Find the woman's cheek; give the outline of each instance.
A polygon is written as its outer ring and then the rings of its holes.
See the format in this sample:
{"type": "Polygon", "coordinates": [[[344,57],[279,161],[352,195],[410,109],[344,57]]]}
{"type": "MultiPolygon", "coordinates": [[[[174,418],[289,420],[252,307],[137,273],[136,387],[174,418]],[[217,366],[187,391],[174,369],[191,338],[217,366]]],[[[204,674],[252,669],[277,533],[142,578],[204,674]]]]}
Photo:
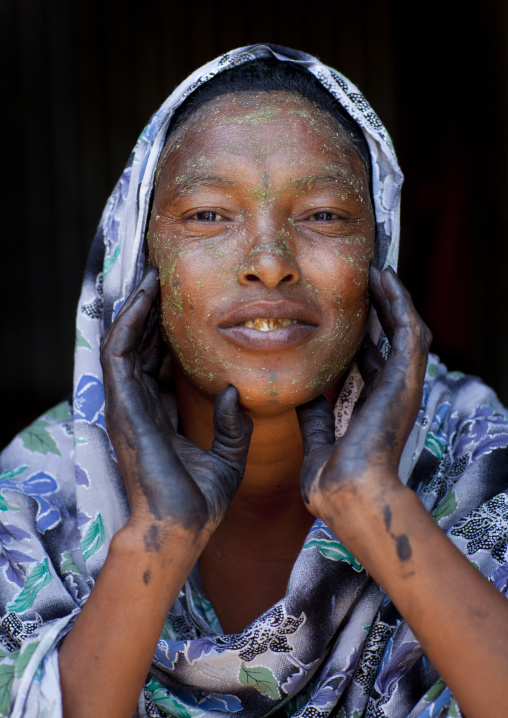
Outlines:
{"type": "Polygon", "coordinates": [[[335,276],[330,276],[328,284],[329,288],[328,299],[330,329],[322,338],[323,345],[320,352],[323,360],[319,370],[307,385],[309,389],[323,393],[337,382],[354,361],[363,341],[366,331],[370,305],[368,286],[368,269],[370,261],[370,253],[365,253],[361,256],[354,258],[349,255],[341,261],[335,264],[335,276]]]}
{"type": "Polygon", "coordinates": [[[217,385],[222,381],[219,374],[223,366],[214,344],[214,327],[211,322],[220,299],[233,283],[232,273],[224,265],[223,251],[218,247],[211,247],[211,243],[202,246],[171,248],[158,258],[158,263],[161,289],[160,308],[160,318],[163,337],[173,356],[186,376],[194,383],[211,393],[218,393],[217,385]]]}
{"type": "MultiPolygon", "coordinates": [[[[204,336],[204,331],[197,319],[193,319],[184,312],[175,301],[175,292],[171,291],[167,293],[161,290],[161,305],[160,310],[162,334],[165,342],[168,347],[173,358],[187,377],[194,383],[212,385],[216,378],[215,373],[208,362],[211,357],[206,349],[209,344],[204,336]]],[[[176,295],[177,299],[181,294],[177,291],[176,295]]]]}

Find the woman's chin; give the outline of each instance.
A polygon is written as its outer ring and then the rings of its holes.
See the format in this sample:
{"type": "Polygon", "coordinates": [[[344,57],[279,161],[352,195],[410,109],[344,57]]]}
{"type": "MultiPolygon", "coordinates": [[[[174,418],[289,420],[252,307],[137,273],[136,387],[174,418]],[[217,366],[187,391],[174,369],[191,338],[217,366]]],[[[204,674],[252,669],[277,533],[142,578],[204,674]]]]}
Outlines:
{"type": "Polygon", "coordinates": [[[314,391],[306,389],[277,390],[276,388],[256,387],[246,384],[240,384],[237,388],[241,405],[250,413],[259,416],[271,416],[285,412],[311,400],[323,392],[318,389],[314,391]]]}
{"type": "Polygon", "coordinates": [[[334,378],[331,382],[321,383],[311,380],[301,387],[296,384],[280,387],[273,381],[256,382],[243,379],[237,376],[226,378],[223,384],[214,386],[198,383],[191,380],[196,389],[214,401],[220,391],[229,385],[233,385],[237,389],[241,406],[252,416],[263,417],[275,416],[284,413],[310,401],[323,394],[324,394],[332,405],[338,396],[338,388],[341,382],[340,378],[334,378]]]}
{"type": "Polygon", "coordinates": [[[268,371],[263,373],[239,369],[229,369],[204,376],[202,372],[185,371],[177,361],[173,366],[173,373],[178,393],[184,392],[187,397],[193,396],[193,401],[199,400],[199,396],[213,403],[221,390],[231,385],[237,389],[241,406],[251,414],[258,416],[275,416],[302,405],[324,394],[331,404],[335,402],[347,371],[333,372],[317,371],[308,375],[297,372],[268,371]]]}
{"type": "Polygon", "coordinates": [[[324,394],[332,407],[335,403],[342,381],[338,379],[329,385],[315,385],[299,389],[294,389],[290,392],[281,391],[277,394],[273,390],[269,392],[254,392],[250,387],[238,387],[241,406],[253,416],[274,416],[302,405],[324,394]]]}

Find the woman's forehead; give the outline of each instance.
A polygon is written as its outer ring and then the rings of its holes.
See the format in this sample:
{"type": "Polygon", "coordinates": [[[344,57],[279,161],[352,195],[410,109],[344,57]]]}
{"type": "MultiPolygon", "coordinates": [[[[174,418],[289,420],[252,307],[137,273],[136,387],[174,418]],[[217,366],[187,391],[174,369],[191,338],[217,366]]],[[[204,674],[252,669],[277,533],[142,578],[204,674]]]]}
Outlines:
{"type": "Polygon", "coordinates": [[[250,147],[261,157],[288,150],[303,156],[309,152],[338,150],[347,159],[365,164],[342,126],[329,112],[318,107],[307,99],[295,93],[278,92],[247,92],[222,95],[204,104],[182,123],[168,141],[160,158],[158,175],[167,164],[196,163],[207,164],[207,156],[217,155],[217,150],[224,157],[241,154],[250,147]],[[196,159],[193,155],[195,151],[200,156],[196,159]]]}
{"type": "Polygon", "coordinates": [[[248,122],[257,123],[266,123],[277,122],[281,114],[286,113],[315,119],[321,116],[324,121],[332,122],[332,118],[329,112],[320,108],[308,99],[295,92],[281,91],[268,92],[260,91],[253,91],[223,94],[205,103],[200,107],[188,118],[187,123],[206,115],[210,121],[218,121],[230,119],[239,122],[242,117],[248,122]]]}

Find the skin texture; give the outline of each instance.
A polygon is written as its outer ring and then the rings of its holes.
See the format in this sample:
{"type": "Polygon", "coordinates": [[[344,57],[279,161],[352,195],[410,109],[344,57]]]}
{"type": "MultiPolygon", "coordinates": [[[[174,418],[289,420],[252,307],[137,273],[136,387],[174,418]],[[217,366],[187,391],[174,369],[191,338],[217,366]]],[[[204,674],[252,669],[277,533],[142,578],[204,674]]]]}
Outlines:
{"type": "Polygon", "coordinates": [[[238,631],[283,596],[287,579],[314,515],[320,517],[386,591],[453,692],[467,718],[503,715],[507,704],[508,642],[508,603],[457,550],[425,510],[416,495],[400,483],[396,468],[419,406],[430,335],[396,274],[370,267],[370,294],[392,348],[386,363],[366,337],[357,358],[366,386],[358,409],[343,439],[335,441],[331,408],[322,391],[331,399],[364,338],[367,307],[367,271],[373,243],[373,220],[364,167],[327,115],[300,98],[261,96],[254,107],[250,97],[212,102],[181,126],[161,161],[148,239],[151,256],[159,270],[150,269],[122,309],[105,340],[101,353],[106,391],[106,422],[128,492],[132,518],[115,536],[95,587],[59,651],[64,716],[126,717],[133,715],[167,612],[198,559],[202,583],[226,633],[238,631]],[[307,307],[316,328],[294,335],[284,333],[278,345],[233,342],[223,336],[224,315],[255,302],[307,307]],[[163,353],[156,310],[159,304],[164,337],[172,355],[182,436],[176,434],[165,412],[165,380],[157,379],[163,353]],[[325,173],[335,172],[315,194],[315,182],[293,182],[325,173]],[[194,171],[207,179],[196,184],[194,171]],[[204,138],[212,138],[205,153],[204,138]]]}
{"type": "MultiPolygon", "coordinates": [[[[178,368],[199,391],[212,397],[230,383],[238,389],[242,405],[254,412],[278,412],[317,396],[336,384],[357,353],[364,335],[368,306],[368,268],[374,249],[374,218],[369,194],[367,168],[337,123],[327,114],[300,98],[280,92],[221,97],[203,107],[178,130],[160,162],[148,235],[151,262],[159,269],[161,284],[161,316],[164,335],[178,368]],[[232,324],[259,316],[299,318],[309,331],[298,341],[273,347],[241,346],[220,330],[232,324]],[[262,301],[269,306],[248,309],[262,301]],[[280,308],[285,301],[294,306],[280,308]]],[[[257,340],[267,340],[268,335],[257,332],[257,340]]]]}

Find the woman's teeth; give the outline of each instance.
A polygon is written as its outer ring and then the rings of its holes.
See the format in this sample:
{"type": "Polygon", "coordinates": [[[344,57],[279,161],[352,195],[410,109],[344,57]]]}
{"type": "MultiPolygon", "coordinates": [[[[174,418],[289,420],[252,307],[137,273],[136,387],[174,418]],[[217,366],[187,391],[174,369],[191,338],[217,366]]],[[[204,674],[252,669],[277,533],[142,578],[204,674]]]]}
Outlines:
{"type": "Polygon", "coordinates": [[[280,328],[285,327],[298,322],[294,319],[263,318],[257,318],[253,320],[248,320],[243,323],[243,326],[265,332],[280,328]]]}

